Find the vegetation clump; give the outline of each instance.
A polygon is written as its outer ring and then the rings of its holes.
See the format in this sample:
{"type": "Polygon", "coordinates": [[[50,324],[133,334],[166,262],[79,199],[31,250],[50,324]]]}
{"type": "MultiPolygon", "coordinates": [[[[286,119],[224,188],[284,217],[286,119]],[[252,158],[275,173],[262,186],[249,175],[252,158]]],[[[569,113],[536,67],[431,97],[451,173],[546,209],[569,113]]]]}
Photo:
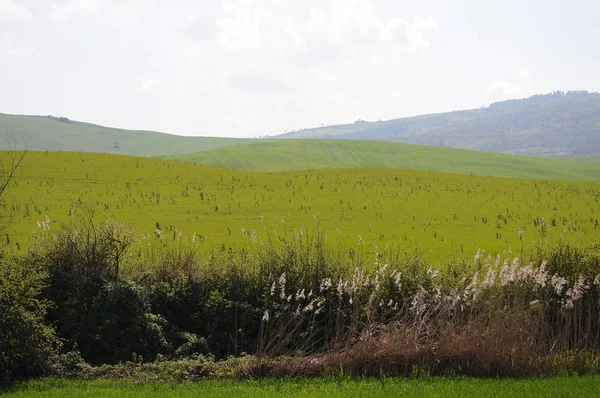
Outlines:
{"type": "Polygon", "coordinates": [[[111,222],[97,225],[91,222],[54,233],[43,225],[35,243],[25,252],[4,255],[0,284],[2,340],[2,372],[5,378],[49,374],[83,377],[130,377],[147,380],[191,380],[208,377],[248,377],[331,374],[339,371],[356,375],[463,374],[473,376],[509,376],[598,371],[600,347],[600,246],[596,243],[580,247],[561,241],[521,255],[493,256],[478,252],[473,262],[448,261],[444,268],[434,269],[418,257],[399,253],[377,254],[372,262],[360,251],[332,250],[319,232],[295,231],[254,244],[251,249],[215,251],[203,257],[195,251],[193,241],[181,237],[150,248],[129,229],[111,222]]]}

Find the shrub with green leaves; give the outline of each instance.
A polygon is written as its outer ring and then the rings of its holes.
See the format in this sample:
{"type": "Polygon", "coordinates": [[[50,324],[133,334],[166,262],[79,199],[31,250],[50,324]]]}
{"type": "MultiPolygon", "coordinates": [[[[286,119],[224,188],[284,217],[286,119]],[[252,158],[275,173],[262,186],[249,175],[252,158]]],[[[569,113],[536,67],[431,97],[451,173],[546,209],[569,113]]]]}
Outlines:
{"type": "Polygon", "coordinates": [[[159,354],[168,350],[168,345],[164,338],[162,330],[163,323],[160,317],[150,314],[150,307],[145,290],[136,284],[119,279],[120,257],[126,252],[131,234],[120,225],[112,223],[96,225],[90,222],[52,234],[46,231],[24,257],[24,261],[48,274],[47,283],[43,290],[44,297],[53,303],[47,314],[47,321],[56,326],[57,335],[64,339],[66,349],[79,349],[85,360],[93,364],[118,362],[131,359],[134,355],[151,361],[159,354]]]}
{"type": "Polygon", "coordinates": [[[53,328],[43,322],[49,304],[47,300],[42,299],[40,294],[45,285],[46,275],[41,271],[26,263],[3,258],[0,261],[0,379],[34,375],[39,374],[48,369],[52,360],[55,356],[55,347],[57,343],[53,328]]]}

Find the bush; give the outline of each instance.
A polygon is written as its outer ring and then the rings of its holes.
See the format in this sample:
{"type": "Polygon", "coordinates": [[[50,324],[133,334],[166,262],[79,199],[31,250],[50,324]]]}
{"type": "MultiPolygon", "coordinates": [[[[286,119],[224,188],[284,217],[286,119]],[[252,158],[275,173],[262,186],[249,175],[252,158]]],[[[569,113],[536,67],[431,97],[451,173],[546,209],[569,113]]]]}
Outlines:
{"type": "Polygon", "coordinates": [[[47,313],[47,322],[56,325],[57,335],[65,341],[65,348],[69,350],[79,347],[83,358],[91,364],[112,363],[131,359],[134,354],[150,361],[168,348],[162,332],[163,323],[160,318],[149,313],[150,307],[144,289],[132,283],[119,280],[119,268],[121,260],[133,235],[117,224],[107,223],[99,226],[89,223],[78,229],[67,229],[55,235],[43,235],[30,250],[26,261],[47,273],[47,284],[43,290],[44,296],[54,304],[47,313]]]}
{"type": "Polygon", "coordinates": [[[6,379],[40,374],[49,368],[51,362],[55,356],[55,349],[57,342],[53,328],[44,323],[48,302],[40,298],[40,294],[45,285],[46,274],[23,263],[1,259],[0,264],[0,378],[6,379]]]}

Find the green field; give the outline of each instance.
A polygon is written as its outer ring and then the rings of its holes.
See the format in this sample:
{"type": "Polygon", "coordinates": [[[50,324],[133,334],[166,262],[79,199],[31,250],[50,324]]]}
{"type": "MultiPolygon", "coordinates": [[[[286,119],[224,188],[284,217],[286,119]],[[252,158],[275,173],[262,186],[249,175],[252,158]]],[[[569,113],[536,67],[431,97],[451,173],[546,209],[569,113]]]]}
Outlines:
{"type": "Polygon", "coordinates": [[[0,113],[0,133],[9,135],[14,141],[0,140],[0,149],[19,148],[23,147],[31,150],[78,151],[132,155],[139,156],[152,156],[187,153],[213,149],[255,141],[247,139],[208,137],[187,137],[150,131],[138,131],[113,128],[75,121],[64,122],[53,118],[38,116],[9,115],[0,113]]]}
{"type": "Polygon", "coordinates": [[[244,144],[184,155],[173,155],[164,158],[182,160],[204,165],[250,171],[271,172],[316,169],[345,168],[388,168],[435,171],[492,176],[600,181],[600,165],[592,158],[583,158],[579,161],[573,161],[566,158],[529,157],[411,144],[377,141],[323,140],[286,140],[244,144]]]}
{"type": "Polygon", "coordinates": [[[541,241],[562,238],[576,242],[585,242],[598,239],[598,225],[600,205],[600,183],[515,179],[396,169],[337,169],[265,174],[206,167],[174,161],[87,153],[32,152],[27,154],[6,196],[4,205],[11,224],[7,232],[11,247],[25,248],[38,222],[49,216],[54,228],[75,219],[82,209],[94,211],[98,219],[111,218],[132,225],[138,233],[153,235],[158,224],[163,231],[176,229],[188,237],[195,235],[204,249],[226,246],[238,248],[250,246],[252,235],[262,236],[264,230],[286,234],[293,229],[321,227],[332,245],[353,246],[360,242],[370,251],[382,250],[399,243],[402,251],[420,251],[427,260],[435,261],[454,256],[472,256],[479,248],[495,252],[528,248],[541,241]],[[519,229],[525,231],[520,241],[519,229]]]}
{"type": "Polygon", "coordinates": [[[98,397],[144,397],[149,396],[172,397],[265,397],[270,396],[293,397],[387,397],[391,396],[414,397],[475,397],[479,396],[494,397],[595,397],[600,389],[600,376],[574,376],[563,377],[528,379],[487,379],[437,378],[420,380],[410,379],[326,379],[240,380],[214,380],[180,384],[166,383],[135,383],[123,381],[98,380],[92,381],[74,381],[50,379],[33,380],[4,391],[6,397],[65,397],[93,396],[98,397]]]}

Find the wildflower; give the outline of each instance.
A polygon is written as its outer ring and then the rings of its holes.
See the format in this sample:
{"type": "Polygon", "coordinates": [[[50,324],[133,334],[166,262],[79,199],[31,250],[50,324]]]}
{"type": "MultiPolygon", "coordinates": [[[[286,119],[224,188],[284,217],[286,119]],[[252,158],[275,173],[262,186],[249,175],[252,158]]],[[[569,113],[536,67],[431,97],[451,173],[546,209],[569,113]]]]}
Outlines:
{"type": "Polygon", "coordinates": [[[475,272],[475,273],[472,278],[471,284],[467,287],[469,288],[469,287],[473,288],[477,287],[478,283],[478,272],[475,272]]]}
{"type": "Polygon", "coordinates": [[[384,276],[387,268],[388,268],[389,265],[388,264],[384,264],[383,266],[379,268],[377,272],[382,276],[384,276]]]}
{"type": "Polygon", "coordinates": [[[401,281],[402,273],[400,272],[398,272],[394,275],[393,276],[395,285],[400,289],[401,287],[401,281]]]}
{"type": "Polygon", "coordinates": [[[479,249],[476,254],[474,258],[474,264],[477,264],[479,261],[482,254],[482,253],[481,249],[479,249]]]}
{"type": "Polygon", "coordinates": [[[269,310],[266,310],[263,315],[262,319],[263,321],[268,322],[270,318],[269,310]]]}
{"type": "Polygon", "coordinates": [[[520,269],[517,275],[518,279],[522,281],[526,281],[529,280],[534,279],[534,271],[531,263],[525,267],[520,269]]]}
{"type": "Polygon", "coordinates": [[[534,278],[536,282],[541,288],[545,287],[548,276],[548,272],[546,270],[547,261],[543,261],[540,267],[534,277],[534,278]]]}
{"type": "Polygon", "coordinates": [[[467,299],[468,296],[471,295],[472,299],[475,300],[478,292],[478,272],[475,272],[472,279],[471,283],[465,288],[464,294],[464,298],[467,299]]]}
{"type": "Polygon", "coordinates": [[[316,311],[315,310],[315,315],[317,315],[321,312],[323,311],[323,303],[324,302],[320,301],[317,303],[317,307],[318,307],[316,311]]]}
{"type": "Polygon", "coordinates": [[[583,297],[583,295],[585,291],[588,287],[587,283],[585,279],[582,275],[580,275],[573,289],[573,293],[572,294],[573,300],[577,300],[583,297]]]}
{"type": "Polygon", "coordinates": [[[555,291],[558,295],[562,294],[562,293],[564,286],[568,284],[567,280],[564,278],[557,275],[553,275],[551,279],[551,283],[555,291]]]}
{"type": "Polygon", "coordinates": [[[410,310],[416,313],[417,314],[421,314],[426,308],[426,303],[425,301],[427,293],[421,286],[421,290],[417,293],[416,293],[411,302],[410,310]]]}
{"type": "Polygon", "coordinates": [[[302,309],[302,312],[305,313],[312,311],[313,311],[314,307],[314,301],[311,301],[309,304],[302,309]]]}
{"type": "Polygon", "coordinates": [[[326,291],[330,288],[332,287],[332,283],[331,278],[327,278],[323,279],[320,286],[320,290],[321,292],[326,291]]]}
{"type": "Polygon", "coordinates": [[[487,272],[483,284],[485,288],[489,288],[493,286],[495,282],[496,277],[496,273],[494,269],[491,267],[490,267],[487,272]]]}
{"type": "Polygon", "coordinates": [[[600,273],[596,275],[593,281],[594,286],[595,285],[599,285],[600,283],[600,273]]]}
{"type": "Polygon", "coordinates": [[[280,276],[279,281],[280,295],[280,299],[285,299],[286,297],[285,290],[286,280],[286,276],[285,272],[280,276]]]}
{"type": "Polygon", "coordinates": [[[453,288],[450,292],[448,296],[445,297],[444,301],[448,302],[450,305],[451,309],[454,309],[460,300],[460,296],[459,291],[457,288],[453,288]]]}
{"type": "Polygon", "coordinates": [[[304,299],[305,297],[305,291],[303,288],[301,292],[298,290],[296,294],[295,298],[297,301],[301,299],[304,299]]]}
{"type": "Polygon", "coordinates": [[[428,268],[427,273],[432,279],[436,278],[438,274],[439,271],[437,270],[433,270],[432,268],[428,268]]]}
{"type": "Polygon", "coordinates": [[[276,282],[274,281],[271,286],[270,291],[270,295],[273,296],[275,292],[276,284],[276,282]]]}
{"type": "Polygon", "coordinates": [[[343,281],[341,277],[340,276],[338,283],[337,290],[338,296],[340,299],[343,293],[343,281]]]}
{"type": "Polygon", "coordinates": [[[504,286],[511,280],[510,275],[510,270],[508,265],[508,261],[509,260],[505,259],[499,275],[501,281],[501,285],[504,286]]]}
{"type": "Polygon", "coordinates": [[[241,231],[245,237],[246,235],[247,237],[248,233],[247,230],[242,227],[241,226],[241,231]]]}
{"type": "Polygon", "coordinates": [[[393,305],[393,301],[394,300],[390,299],[387,305],[389,307],[391,307],[393,305]]]}

